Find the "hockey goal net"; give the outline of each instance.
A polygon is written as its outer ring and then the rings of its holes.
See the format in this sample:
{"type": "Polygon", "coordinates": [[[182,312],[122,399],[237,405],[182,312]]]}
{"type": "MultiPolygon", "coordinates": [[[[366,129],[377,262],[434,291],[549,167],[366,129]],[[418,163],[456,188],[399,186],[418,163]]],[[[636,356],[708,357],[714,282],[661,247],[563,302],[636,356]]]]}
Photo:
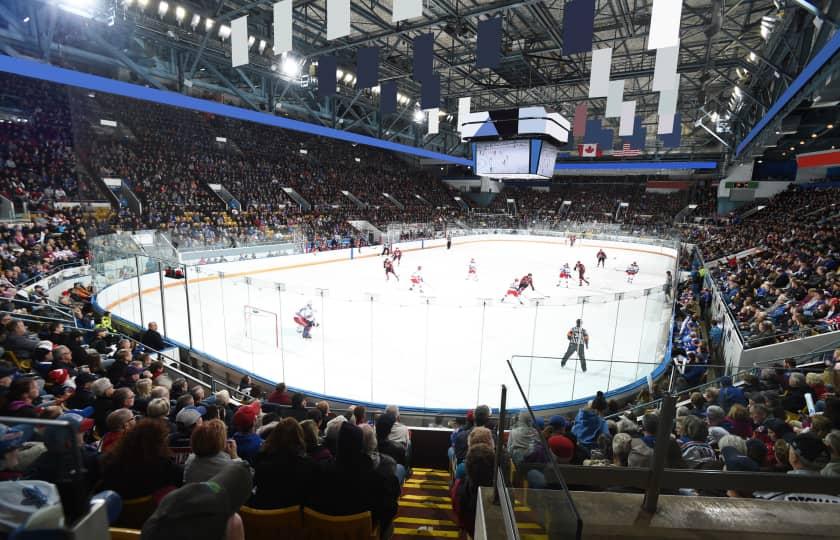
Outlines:
{"type": "Polygon", "coordinates": [[[264,309],[248,305],[244,305],[244,322],[245,328],[244,333],[246,337],[254,342],[269,346],[276,348],[280,347],[279,328],[279,321],[278,314],[264,309]]]}

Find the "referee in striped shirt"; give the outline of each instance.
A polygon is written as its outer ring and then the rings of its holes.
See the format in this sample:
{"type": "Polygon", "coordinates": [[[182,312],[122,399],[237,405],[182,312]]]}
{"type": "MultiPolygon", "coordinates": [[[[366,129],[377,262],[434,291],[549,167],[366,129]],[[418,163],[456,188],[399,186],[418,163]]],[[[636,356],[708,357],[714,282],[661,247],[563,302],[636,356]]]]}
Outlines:
{"type": "Polygon", "coordinates": [[[576,351],[581,365],[582,372],[586,372],[586,364],[584,350],[584,345],[587,349],[589,339],[587,331],[581,327],[581,319],[577,319],[576,325],[569,330],[567,334],[569,344],[567,350],[562,358],[561,367],[565,365],[570,356],[576,351]]]}

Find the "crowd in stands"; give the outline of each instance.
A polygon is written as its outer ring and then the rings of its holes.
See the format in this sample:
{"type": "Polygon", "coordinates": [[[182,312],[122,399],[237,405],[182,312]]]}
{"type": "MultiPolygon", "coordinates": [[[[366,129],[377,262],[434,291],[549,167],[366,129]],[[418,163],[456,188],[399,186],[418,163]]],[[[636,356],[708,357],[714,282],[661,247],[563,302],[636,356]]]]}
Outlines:
{"type": "Polygon", "coordinates": [[[837,273],[840,262],[840,244],[836,233],[840,219],[837,211],[840,200],[840,190],[791,188],[777,196],[764,208],[742,221],[722,228],[713,234],[698,240],[707,261],[725,256],[710,272],[728,307],[737,321],[742,335],[749,346],[756,347],[837,329],[840,322],[840,280],[837,273]],[[739,258],[734,255],[747,248],[751,250],[739,258]]]}

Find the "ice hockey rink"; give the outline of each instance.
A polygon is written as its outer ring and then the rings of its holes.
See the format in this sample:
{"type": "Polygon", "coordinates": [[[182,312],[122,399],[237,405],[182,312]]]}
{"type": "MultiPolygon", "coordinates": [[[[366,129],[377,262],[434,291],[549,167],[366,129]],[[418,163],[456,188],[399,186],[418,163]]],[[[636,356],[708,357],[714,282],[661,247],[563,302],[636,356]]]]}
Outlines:
{"type": "Polygon", "coordinates": [[[450,250],[443,240],[400,243],[404,256],[395,268],[400,280],[385,280],[380,247],[294,255],[189,267],[188,280],[165,279],[162,295],[157,272],[114,284],[100,292],[96,301],[115,315],[138,324],[155,321],[164,326],[167,337],[272,383],[282,381],[309,394],[376,404],[395,403],[403,407],[442,410],[473,408],[478,402],[498,406],[501,383],[509,386],[509,407],[524,405],[506,362],[510,359],[531,405],[548,405],[592,396],[598,390],[614,390],[644,378],[663,360],[672,310],[663,290],[667,270],[674,269],[676,250],[657,244],[579,239],[573,247],[562,237],[493,234],[455,238],[450,250]],[[579,317],[590,338],[585,374],[575,354],[563,368],[559,362],[568,345],[566,333],[579,317]],[[522,304],[511,298],[501,301],[510,282],[532,272],[536,289],[525,292],[522,304]],[[293,317],[307,302],[312,304],[318,326],[312,329],[312,339],[304,339],[293,317]],[[566,262],[573,267],[578,260],[585,264],[590,285],[579,286],[577,276],[558,287],[559,268],[566,262]],[[419,265],[425,282],[422,292],[409,290],[409,277],[419,265]],[[635,260],[642,270],[630,284],[624,271],[635,260]],[[608,257],[604,268],[596,268],[596,252],[603,248],[608,257]],[[467,279],[469,262],[476,259],[477,280],[467,279]]]}

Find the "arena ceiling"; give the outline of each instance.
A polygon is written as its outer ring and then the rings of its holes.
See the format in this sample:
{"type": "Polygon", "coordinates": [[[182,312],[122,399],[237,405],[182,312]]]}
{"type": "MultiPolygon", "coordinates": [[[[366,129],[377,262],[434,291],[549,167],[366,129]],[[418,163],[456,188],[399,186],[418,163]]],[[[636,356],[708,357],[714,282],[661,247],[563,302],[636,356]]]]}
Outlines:
{"type": "MultiPolygon", "coordinates": [[[[333,41],[326,40],[326,0],[294,1],[294,52],[287,58],[272,54],[272,0],[167,0],[165,13],[159,0],[8,0],[0,4],[0,50],[5,55],[34,57],[67,67],[215,99],[222,95],[240,106],[271,111],[312,122],[454,154],[467,152],[453,127],[458,98],[471,96],[473,111],[541,104],[571,117],[578,102],[589,101],[589,118],[602,117],[606,99],[588,99],[591,54],[562,55],[565,0],[482,1],[478,0],[424,0],[423,17],[395,25],[391,23],[391,0],[352,0],[352,35],[333,41]],[[420,87],[411,77],[413,37],[430,31],[435,35],[435,69],[440,75],[444,114],[439,135],[425,135],[425,125],[414,120],[420,87]],[[353,88],[356,49],[373,45],[381,47],[379,80],[396,80],[400,95],[397,114],[380,118],[377,93],[353,88]],[[474,68],[477,22],[495,16],[503,17],[502,61],[496,70],[474,68]],[[231,68],[229,39],[220,38],[219,29],[246,13],[254,42],[247,67],[231,68]],[[337,54],[343,74],[336,97],[318,101],[312,61],[324,54],[337,54]],[[72,15],[66,8],[80,8],[93,17],[72,15]],[[296,62],[302,71],[295,75],[288,62],[296,62]]],[[[593,48],[613,47],[612,79],[626,79],[625,99],[634,99],[648,133],[645,158],[679,159],[692,158],[727,160],[740,140],[765,113],[829,37],[838,5],[827,0],[819,8],[830,15],[815,22],[815,16],[794,0],[684,0],[678,70],[681,76],[678,110],[682,116],[682,145],[665,151],[656,136],[658,93],[651,91],[655,54],[647,49],[652,0],[597,0],[593,48]]],[[[618,119],[609,119],[603,125],[617,127],[618,119]]]]}

